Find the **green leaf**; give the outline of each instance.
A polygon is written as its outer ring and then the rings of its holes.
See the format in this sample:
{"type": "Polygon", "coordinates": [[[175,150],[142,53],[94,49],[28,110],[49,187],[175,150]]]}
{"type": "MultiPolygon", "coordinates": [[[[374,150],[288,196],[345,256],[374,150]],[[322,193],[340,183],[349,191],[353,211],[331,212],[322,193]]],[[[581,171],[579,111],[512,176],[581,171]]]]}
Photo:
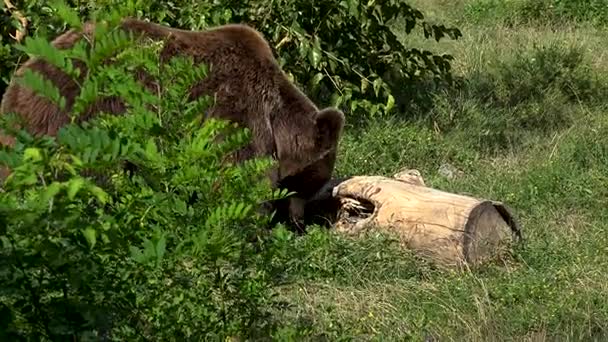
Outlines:
{"type": "Polygon", "coordinates": [[[318,37],[314,37],[313,44],[309,51],[309,58],[312,65],[314,69],[318,69],[322,56],[322,52],[320,44],[318,37]]]}
{"type": "Polygon", "coordinates": [[[323,73],[319,72],[320,73],[315,74],[311,80],[312,86],[314,86],[318,85],[325,76],[323,73]]]}
{"type": "Polygon", "coordinates": [[[31,69],[25,69],[22,77],[16,79],[19,84],[25,87],[31,89],[35,93],[48,99],[59,106],[60,109],[65,109],[66,100],[60,93],[58,88],[48,79],[45,78],[42,74],[31,69]]]}
{"type": "Polygon", "coordinates": [[[66,52],[59,49],[54,46],[47,40],[39,36],[35,36],[33,37],[26,37],[22,45],[15,45],[16,49],[24,52],[32,57],[43,57],[47,62],[63,71],[69,72],[72,69],[67,66],[72,64],[66,58],[65,54],[66,52]]]}
{"type": "Polygon", "coordinates": [[[12,243],[6,236],[2,235],[0,235],[0,242],[2,242],[1,246],[3,250],[8,250],[13,248],[13,244],[12,243]]]}
{"type": "Polygon", "coordinates": [[[166,239],[165,235],[161,235],[155,246],[155,252],[157,265],[159,265],[161,262],[165,254],[166,250],[166,239]]]}
{"type": "Polygon", "coordinates": [[[158,161],[161,159],[160,156],[158,152],[157,146],[154,140],[154,138],[149,138],[146,143],[145,148],[146,157],[150,159],[152,161],[158,161]]]}
{"type": "Polygon", "coordinates": [[[378,96],[380,88],[381,88],[382,83],[382,79],[380,78],[376,78],[373,82],[373,87],[375,95],[378,96]]]}
{"type": "Polygon", "coordinates": [[[75,118],[82,114],[86,108],[94,102],[97,98],[99,91],[99,85],[97,79],[87,79],[81,86],[79,95],[75,99],[74,105],[70,114],[75,118]]]}
{"type": "Polygon", "coordinates": [[[59,182],[53,182],[47,186],[44,191],[41,197],[41,201],[46,202],[47,202],[52,198],[56,196],[62,188],[63,184],[59,182]]]}
{"type": "Polygon", "coordinates": [[[80,29],[82,28],[81,21],[79,17],[79,14],[75,11],[62,0],[51,0],[51,6],[56,10],[59,17],[66,22],[72,27],[80,29]]]}
{"type": "Polygon", "coordinates": [[[309,55],[310,47],[309,49],[308,42],[305,40],[300,40],[298,41],[298,45],[299,49],[298,50],[301,58],[304,58],[309,55]]]}
{"type": "Polygon", "coordinates": [[[152,260],[156,255],[156,247],[151,240],[147,239],[145,239],[143,245],[143,257],[144,255],[146,261],[152,260]]]}
{"type": "Polygon", "coordinates": [[[97,238],[96,240],[97,231],[91,227],[88,227],[83,230],[82,229],[82,233],[85,238],[91,249],[95,246],[97,238]]]}
{"type": "Polygon", "coordinates": [[[89,187],[89,191],[94,195],[101,204],[105,204],[109,201],[110,197],[104,190],[97,186],[93,185],[89,187]]]}
{"type": "Polygon", "coordinates": [[[187,214],[187,206],[186,202],[180,199],[175,199],[173,209],[174,212],[180,215],[184,215],[187,214]]]}
{"type": "Polygon", "coordinates": [[[132,259],[139,263],[144,263],[145,259],[144,255],[139,248],[133,246],[129,246],[130,254],[132,259]]]}
{"type": "Polygon", "coordinates": [[[366,78],[362,78],[361,81],[361,92],[364,93],[367,89],[369,85],[369,83],[367,79],[366,78]]]}
{"type": "Polygon", "coordinates": [[[360,17],[359,16],[359,9],[358,11],[359,1],[361,0],[348,0],[348,9],[350,14],[356,18],[360,17]]]}
{"type": "Polygon", "coordinates": [[[386,107],[386,112],[388,113],[394,107],[395,101],[394,97],[390,94],[389,93],[386,107]]]}
{"type": "Polygon", "coordinates": [[[25,162],[30,161],[37,162],[42,160],[42,156],[40,150],[41,149],[31,147],[27,148],[26,148],[24,152],[23,159],[25,162]]]}
{"type": "Polygon", "coordinates": [[[83,186],[85,184],[85,180],[82,178],[78,177],[70,180],[68,184],[67,195],[70,200],[73,200],[78,192],[83,186]]]}

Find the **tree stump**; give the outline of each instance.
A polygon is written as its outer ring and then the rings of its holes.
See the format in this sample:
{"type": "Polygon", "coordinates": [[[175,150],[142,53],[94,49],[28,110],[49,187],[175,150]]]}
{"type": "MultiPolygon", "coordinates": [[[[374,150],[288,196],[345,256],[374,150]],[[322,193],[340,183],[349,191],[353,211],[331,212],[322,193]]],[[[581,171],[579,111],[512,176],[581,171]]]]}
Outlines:
{"type": "Polygon", "coordinates": [[[393,178],[377,176],[357,176],[342,180],[337,180],[325,187],[310,204],[318,210],[320,202],[325,212],[329,209],[333,226],[338,232],[356,235],[369,230],[375,230],[394,234],[403,246],[442,265],[449,266],[461,266],[465,264],[477,264],[492,257],[513,238],[521,239],[521,231],[508,208],[500,202],[475,198],[446,192],[426,187],[422,178],[417,170],[407,170],[395,174],[393,178]]]}

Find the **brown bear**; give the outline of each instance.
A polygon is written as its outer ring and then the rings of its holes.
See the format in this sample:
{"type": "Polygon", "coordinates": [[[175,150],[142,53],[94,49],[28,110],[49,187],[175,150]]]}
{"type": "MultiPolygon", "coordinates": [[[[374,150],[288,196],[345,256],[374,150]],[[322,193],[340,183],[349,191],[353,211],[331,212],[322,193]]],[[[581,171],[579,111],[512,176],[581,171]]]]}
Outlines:
{"type": "MultiPolygon", "coordinates": [[[[273,156],[278,162],[278,166],[270,176],[273,186],[299,192],[289,205],[293,214],[301,213],[305,201],[330,179],[333,171],[338,143],[345,122],[344,113],[334,108],[318,109],[312,101],[289,80],[279,66],[268,43],[260,33],[247,25],[233,24],[221,26],[204,31],[190,31],[173,28],[132,18],[122,19],[120,27],[136,35],[166,41],[160,57],[163,62],[176,55],[192,56],[195,63],[206,63],[209,67],[208,75],[192,87],[189,95],[191,99],[207,94],[216,100],[206,115],[230,120],[250,129],[252,133],[252,142],[235,156],[240,161],[256,156],[273,156]]],[[[7,89],[0,105],[0,113],[15,113],[25,119],[26,128],[31,134],[55,136],[60,128],[69,122],[69,111],[79,90],[77,83],[67,75],[40,58],[31,58],[16,71],[14,77],[20,77],[28,67],[43,74],[56,85],[66,100],[66,111],[62,111],[46,99],[19,85],[13,80],[7,89]]],[[[126,108],[120,98],[104,98],[87,109],[79,120],[84,121],[101,111],[114,114],[122,114],[126,108]]],[[[56,48],[64,49],[73,46],[84,35],[91,37],[95,24],[89,22],[84,25],[83,33],[71,29],[51,42],[56,48]]],[[[13,138],[4,136],[0,143],[13,144],[13,138]]],[[[138,79],[147,83],[151,80],[137,73],[138,79]]],[[[83,63],[74,62],[75,66],[84,69],[83,63]]]]}

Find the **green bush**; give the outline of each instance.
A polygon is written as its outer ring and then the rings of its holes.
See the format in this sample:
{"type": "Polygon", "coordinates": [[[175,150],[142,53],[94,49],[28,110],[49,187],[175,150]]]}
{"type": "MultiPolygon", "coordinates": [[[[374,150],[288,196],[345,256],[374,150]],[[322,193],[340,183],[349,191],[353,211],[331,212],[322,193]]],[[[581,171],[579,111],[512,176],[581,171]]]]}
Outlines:
{"type": "MultiPolygon", "coordinates": [[[[362,1],[358,0],[321,2],[314,5],[304,0],[286,0],[272,1],[250,0],[245,1],[225,0],[209,2],[194,2],[181,0],[170,2],[149,2],[114,0],[91,1],[73,5],[83,16],[92,9],[109,10],[121,3],[129,10],[129,14],[179,28],[199,30],[212,26],[234,22],[250,24],[263,33],[275,51],[281,65],[296,82],[305,88],[307,94],[326,105],[339,106],[354,116],[366,117],[379,113],[390,111],[394,104],[393,92],[409,84],[418,84],[422,80],[431,77],[437,81],[450,80],[450,55],[438,55],[427,51],[406,47],[397,39],[390,26],[396,20],[402,20],[408,34],[419,24],[427,37],[432,37],[437,40],[447,36],[455,39],[462,35],[459,30],[425,22],[422,13],[403,1],[389,0],[362,1]]],[[[50,28],[57,34],[64,27],[36,17],[31,26],[50,28]]],[[[27,14],[52,11],[50,6],[34,2],[23,9],[27,14]]],[[[13,67],[16,56],[9,55],[7,66],[13,67]]],[[[411,101],[416,101],[417,97],[413,94],[411,101]]]]}
{"type": "Polygon", "coordinates": [[[478,23],[480,22],[493,23],[498,20],[503,22],[508,25],[514,25],[534,23],[559,25],[569,22],[576,22],[580,23],[585,22],[600,26],[605,26],[608,22],[608,0],[513,0],[509,1],[495,0],[478,0],[467,4],[465,12],[469,20],[478,23]]]}
{"type": "Polygon", "coordinates": [[[469,141],[478,140],[474,143],[476,148],[486,151],[494,151],[521,145],[531,133],[544,135],[553,133],[571,125],[579,114],[581,105],[600,106],[608,94],[608,84],[603,76],[593,72],[583,50],[576,46],[565,46],[559,43],[549,43],[524,51],[517,51],[511,56],[493,65],[487,70],[473,72],[466,80],[459,81],[459,86],[438,94],[430,118],[443,132],[459,131],[466,132],[469,141]]]}
{"type": "MultiPolygon", "coordinates": [[[[188,58],[175,58],[165,64],[159,64],[158,53],[161,43],[136,44],[121,30],[112,30],[117,22],[113,16],[108,26],[99,26],[91,46],[84,39],[71,50],[56,50],[43,38],[28,38],[20,49],[29,54],[42,56],[73,76],[72,58],[80,59],[88,65],[81,92],[71,112],[76,117],[81,109],[100,95],[121,95],[130,104],[127,115],[101,117],[81,126],[73,124],[63,127],[56,139],[33,137],[19,130],[17,146],[0,150],[0,162],[13,170],[0,196],[0,340],[28,340],[42,338],[51,340],[112,338],[122,340],[191,340],[224,339],[230,336],[268,336],[277,328],[269,315],[275,304],[269,269],[273,249],[262,247],[274,241],[265,231],[269,218],[255,213],[260,202],[285,195],[272,191],[264,175],[271,163],[270,159],[257,159],[238,164],[224,163],[224,155],[248,142],[248,131],[235,130],[223,121],[209,120],[200,125],[199,120],[210,100],[206,98],[191,103],[183,99],[183,94],[191,84],[206,75],[206,67],[194,65],[188,58]],[[140,66],[159,80],[162,87],[158,94],[151,94],[135,81],[130,70],[140,66]],[[137,172],[130,176],[121,167],[126,160],[138,166],[137,172]],[[84,174],[104,175],[107,181],[99,183],[84,174]],[[102,65],[101,61],[110,55],[112,65],[102,65]],[[220,133],[229,133],[220,143],[215,139],[220,133]]],[[[55,87],[38,74],[31,71],[21,82],[58,103],[63,103],[55,87]]],[[[63,19],[77,27],[78,14],[55,4],[63,19]]]]}
{"type": "Polygon", "coordinates": [[[517,9],[518,14],[523,20],[545,23],[562,23],[566,21],[587,22],[603,25],[608,24],[608,0],[537,0],[533,1],[529,0],[523,2],[517,9]]]}

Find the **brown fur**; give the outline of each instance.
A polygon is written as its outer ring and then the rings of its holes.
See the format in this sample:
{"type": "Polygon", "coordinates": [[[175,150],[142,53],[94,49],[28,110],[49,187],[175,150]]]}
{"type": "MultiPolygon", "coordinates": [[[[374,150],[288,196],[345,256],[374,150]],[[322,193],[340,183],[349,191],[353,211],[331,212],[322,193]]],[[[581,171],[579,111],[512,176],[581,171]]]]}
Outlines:
{"type": "MultiPolygon", "coordinates": [[[[208,76],[193,87],[190,93],[192,99],[206,94],[215,98],[215,104],[208,112],[209,116],[227,119],[249,128],[253,135],[252,143],[237,155],[237,159],[242,160],[255,156],[274,156],[278,161],[278,169],[270,176],[275,187],[284,183],[289,190],[300,190],[303,198],[307,198],[324,184],[331,176],[334,166],[337,145],[344,123],[344,115],[336,109],[328,108],[319,111],[312,101],[291,83],[278,65],[266,40],[255,30],[245,25],[231,24],[200,32],[176,29],[135,19],[125,19],[122,23],[123,29],[155,39],[164,39],[166,43],[160,57],[163,61],[177,55],[193,56],[195,63],[206,63],[211,68],[208,76]]],[[[69,122],[68,115],[50,102],[12,81],[4,94],[0,108],[0,113],[15,112],[25,119],[27,128],[33,135],[45,134],[55,136],[60,128],[69,122]]],[[[65,98],[69,111],[78,92],[77,83],[69,77],[41,59],[35,58],[29,60],[15,72],[15,77],[21,76],[26,67],[43,73],[52,80],[65,98]]],[[[86,120],[102,110],[110,113],[119,114],[125,111],[124,103],[118,98],[107,98],[99,101],[86,111],[81,121],[86,120]]],[[[59,48],[68,48],[82,38],[82,33],[71,30],[56,38],[52,43],[59,48]]],[[[83,33],[90,38],[94,24],[87,22],[83,33]]],[[[10,144],[14,141],[12,137],[1,137],[0,143],[10,144]]],[[[142,74],[137,77],[143,81],[142,74]]]]}

